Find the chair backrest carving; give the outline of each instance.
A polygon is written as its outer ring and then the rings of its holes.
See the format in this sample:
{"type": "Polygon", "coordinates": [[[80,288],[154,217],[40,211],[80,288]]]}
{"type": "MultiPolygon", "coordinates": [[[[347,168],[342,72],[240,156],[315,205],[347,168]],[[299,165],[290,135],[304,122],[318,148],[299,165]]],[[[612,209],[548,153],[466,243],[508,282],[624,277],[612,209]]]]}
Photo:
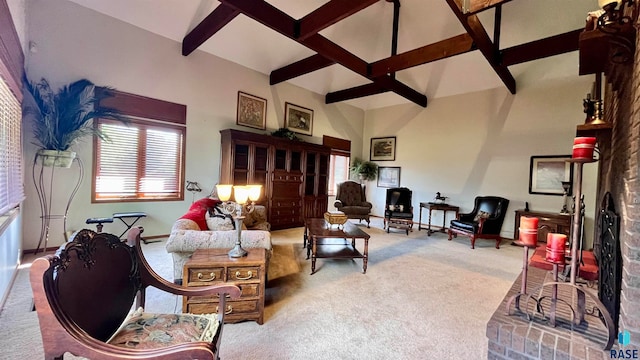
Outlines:
{"type": "Polygon", "coordinates": [[[105,342],[117,329],[129,312],[137,294],[142,286],[134,249],[114,235],[105,233],[98,234],[90,230],[81,230],[62,248],[58,251],[45,275],[45,291],[52,294],[58,306],[51,307],[58,312],[57,317],[66,319],[69,323],[74,324],[91,336],[105,342]]]}

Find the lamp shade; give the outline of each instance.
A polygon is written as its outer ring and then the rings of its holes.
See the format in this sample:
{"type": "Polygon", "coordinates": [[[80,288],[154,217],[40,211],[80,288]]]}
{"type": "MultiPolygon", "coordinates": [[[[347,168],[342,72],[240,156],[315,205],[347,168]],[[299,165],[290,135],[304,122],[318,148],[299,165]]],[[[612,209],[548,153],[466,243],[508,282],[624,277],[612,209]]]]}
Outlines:
{"type": "Polygon", "coordinates": [[[234,198],[236,203],[241,204],[241,205],[246,203],[248,199],[249,195],[249,187],[247,186],[233,186],[234,190],[234,198]]]}
{"type": "Polygon", "coordinates": [[[228,201],[231,197],[232,189],[232,185],[228,184],[216,184],[216,189],[218,197],[221,201],[228,201]]]}
{"type": "Polygon", "coordinates": [[[249,185],[247,186],[249,193],[249,195],[248,196],[250,200],[254,202],[260,199],[262,185],[249,185]]]}

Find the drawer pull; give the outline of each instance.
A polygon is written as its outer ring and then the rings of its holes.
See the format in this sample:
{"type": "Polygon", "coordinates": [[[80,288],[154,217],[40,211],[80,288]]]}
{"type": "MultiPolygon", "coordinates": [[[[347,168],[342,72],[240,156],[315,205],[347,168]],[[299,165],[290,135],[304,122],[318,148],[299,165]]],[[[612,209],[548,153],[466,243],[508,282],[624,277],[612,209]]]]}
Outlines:
{"type": "MultiPolygon", "coordinates": [[[[230,299],[231,298],[229,294],[225,294],[225,298],[228,299],[230,299]]],[[[217,297],[220,298],[220,294],[216,294],[217,297]]]]}
{"type": "MultiPolygon", "coordinates": [[[[231,305],[227,305],[225,313],[225,315],[231,314],[233,310],[231,305]]],[[[219,306],[216,306],[216,314],[219,310],[219,306]]]]}
{"type": "Polygon", "coordinates": [[[216,276],[214,272],[211,272],[208,279],[203,279],[204,275],[201,273],[199,273],[197,274],[198,280],[205,282],[207,282],[215,280],[216,276]]]}
{"type": "Polygon", "coordinates": [[[235,275],[236,279],[241,280],[248,280],[252,278],[253,276],[253,275],[252,271],[248,271],[246,277],[240,277],[241,273],[240,271],[236,271],[235,275]]]}

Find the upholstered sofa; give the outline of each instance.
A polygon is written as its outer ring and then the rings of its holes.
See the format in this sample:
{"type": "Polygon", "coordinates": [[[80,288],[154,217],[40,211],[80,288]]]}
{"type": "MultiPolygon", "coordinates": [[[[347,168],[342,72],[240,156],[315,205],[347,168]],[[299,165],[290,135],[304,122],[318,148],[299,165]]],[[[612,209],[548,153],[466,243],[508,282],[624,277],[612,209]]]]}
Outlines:
{"type": "MultiPolygon", "coordinates": [[[[221,202],[216,199],[204,198],[196,201],[192,204],[188,212],[176,221],[173,226],[168,240],[166,244],[166,251],[172,254],[174,270],[174,283],[182,283],[184,265],[194,251],[198,249],[221,248],[233,248],[237,238],[237,230],[209,230],[207,223],[207,212],[221,202]]],[[[257,205],[254,210],[246,216],[241,236],[241,244],[243,248],[265,248],[267,252],[267,269],[272,250],[270,230],[270,225],[266,220],[266,210],[264,206],[257,205]]]]}

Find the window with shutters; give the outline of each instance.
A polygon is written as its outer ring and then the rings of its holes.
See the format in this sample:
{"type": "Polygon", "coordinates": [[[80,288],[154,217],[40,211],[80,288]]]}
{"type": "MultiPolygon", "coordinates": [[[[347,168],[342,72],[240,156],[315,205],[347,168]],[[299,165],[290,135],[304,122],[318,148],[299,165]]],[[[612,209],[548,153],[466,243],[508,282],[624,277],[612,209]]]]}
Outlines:
{"type": "Polygon", "coordinates": [[[21,136],[21,122],[22,116],[20,103],[11,91],[5,82],[0,76],[0,215],[4,215],[10,210],[16,207],[24,198],[21,136]]]}
{"type": "MultiPolygon", "coordinates": [[[[138,201],[183,200],[185,138],[186,128],[183,121],[176,122],[155,120],[150,118],[140,118],[139,106],[136,106],[136,113],[127,124],[112,120],[98,119],[97,126],[108,137],[108,141],[94,140],[94,163],[93,202],[138,201]]],[[[133,115],[124,110],[128,105],[117,106],[117,102],[122,99],[122,92],[108,106],[119,108],[127,115],[133,115]]],[[[142,99],[137,96],[136,101],[142,99]]]]}

